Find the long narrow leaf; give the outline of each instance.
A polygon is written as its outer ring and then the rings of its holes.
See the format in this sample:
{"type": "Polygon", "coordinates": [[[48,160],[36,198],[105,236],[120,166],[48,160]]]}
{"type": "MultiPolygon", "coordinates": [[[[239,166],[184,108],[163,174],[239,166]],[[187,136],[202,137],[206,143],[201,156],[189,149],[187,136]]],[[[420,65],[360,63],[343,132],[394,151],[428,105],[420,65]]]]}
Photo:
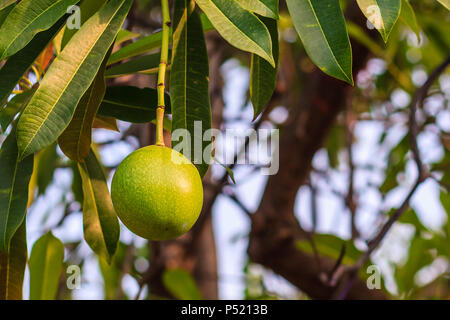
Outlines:
{"type": "Polygon", "coordinates": [[[87,90],[94,79],[107,52],[120,29],[131,6],[132,0],[111,0],[102,9],[89,19],[73,37],[64,49],[51,65],[37,91],[24,111],[18,125],[18,143],[20,159],[41,149],[55,141],[68,125],[73,115],[76,106],[83,95],[87,90]]]}
{"type": "Polygon", "coordinates": [[[26,222],[24,220],[17,231],[14,235],[11,241],[8,256],[0,250],[0,300],[22,300],[22,292],[24,276],[28,254],[27,254],[26,231],[26,222]]]}
{"type": "Polygon", "coordinates": [[[7,254],[9,249],[10,241],[23,221],[26,213],[28,198],[28,186],[33,169],[33,156],[28,157],[18,163],[18,151],[16,142],[15,127],[2,145],[0,151],[0,250],[7,254]]]}
{"type": "Polygon", "coordinates": [[[33,246],[31,251],[29,264],[30,274],[30,300],[54,300],[56,295],[60,276],[62,269],[64,257],[64,244],[50,232],[48,232],[37,240],[33,246]]]}
{"type": "Polygon", "coordinates": [[[68,7],[75,4],[80,0],[23,0],[18,3],[10,13],[0,28],[0,60],[4,59],[14,54],[26,46],[33,38],[37,33],[48,29],[66,13],[68,7]]]}
{"type": "Polygon", "coordinates": [[[262,16],[271,18],[276,19],[278,19],[278,0],[237,0],[238,3],[244,8],[248,10],[258,14],[262,16]]]}
{"type": "Polygon", "coordinates": [[[347,82],[353,85],[352,70],[352,53],[349,39],[343,14],[338,1],[332,0],[287,0],[288,9],[290,13],[295,27],[311,60],[324,72],[329,75],[336,78],[347,82]]]}
{"type": "Polygon", "coordinates": [[[110,263],[113,256],[117,248],[119,238],[120,230],[118,219],[113,206],[103,170],[94,152],[91,150],[84,163],[77,163],[82,180],[84,200],[83,205],[83,216],[84,236],[86,241],[95,253],[110,263]]]}

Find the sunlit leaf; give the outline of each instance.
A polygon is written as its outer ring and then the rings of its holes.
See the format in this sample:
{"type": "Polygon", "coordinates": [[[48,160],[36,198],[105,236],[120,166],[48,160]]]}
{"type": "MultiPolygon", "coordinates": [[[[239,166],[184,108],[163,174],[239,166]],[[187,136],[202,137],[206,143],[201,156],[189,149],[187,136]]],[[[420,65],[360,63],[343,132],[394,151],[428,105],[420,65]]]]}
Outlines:
{"type": "Polygon", "coordinates": [[[390,34],[400,14],[401,6],[401,0],[357,0],[358,5],[363,13],[369,21],[380,33],[384,41],[387,42],[390,34]]]}
{"type": "Polygon", "coordinates": [[[107,54],[103,61],[101,66],[92,84],[82,97],[77,106],[74,114],[68,126],[58,138],[58,144],[65,155],[73,161],[82,162],[89,155],[92,139],[92,130],[96,114],[105,94],[106,86],[104,75],[106,64],[109,54],[107,54]]]}
{"type": "Polygon", "coordinates": [[[68,6],[76,4],[79,0],[21,0],[10,13],[0,28],[0,60],[4,59],[14,54],[26,46],[38,32],[48,29],[59,19],[65,14],[68,6]]]}
{"type": "Polygon", "coordinates": [[[30,274],[30,300],[54,300],[57,292],[59,279],[62,269],[64,257],[64,244],[50,232],[48,232],[37,240],[33,246],[31,251],[29,264],[30,274]]]}
{"type": "Polygon", "coordinates": [[[244,9],[236,1],[222,0],[196,0],[196,2],[222,37],[232,45],[239,49],[259,55],[266,60],[274,67],[275,63],[272,52],[272,45],[269,32],[264,24],[252,13],[244,9]]]}
{"type": "Polygon", "coordinates": [[[436,0],[440,3],[448,10],[450,10],[450,0],[436,0]]]}
{"type": "Polygon", "coordinates": [[[11,0],[8,0],[8,1],[4,3],[0,2],[0,28],[1,26],[7,17],[14,7],[15,0],[9,1],[11,0]]]}
{"type": "Polygon", "coordinates": [[[68,125],[74,113],[76,106],[94,79],[106,54],[122,25],[131,5],[132,0],[111,0],[103,8],[90,18],[73,37],[51,65],[41,83],[39,88],[24,111],[18,125],[18,143],[20,159],[41,149],[55,141],[68,125]]]}
{"type": "Polygon", "coordinates": [[[117,121],[115,118],[99,116],[96,116],[94,119],[93,128],[100,128],[114,131],[119,132],[119,127],[118,129],[117,121]]]}
{"type": "Polygon", "coordinates": [[[338,1],[332,0],[287,0],[288,9],[290,13],[295,27],[302,41],[306,51],[311,59],[322,71],[331,76],[353,85],[352,68],[352,53],[349,39],[343,14],[338,1]]]}
{"type": "MultiPolygon", "coordinates": [[[[275,89],[277,68],[272,67],[267,61],[252,53],[251,59],[250,76],[250,83],[249,87],[250,95],[254,111],[254,119],[261,113],[268,103],[275,89]]],[[[268,18],[261,18],[267,27],[271,35],[272,43],[272,51],[277,67],[278,65],[278,33],[276,20],[268,18]]]]}
{"type": "Polygon", "coordinates": [[[278,19],[278,0],[237,0],[237,1],[241,6],[247,10],[251,11],[265,17],[273,18],[274,19],[278,19]]]}
{"type": "Polygon", "coordinates": [[[23,283],[26,264],[28,255],[27,251],[26,234],[26,222],[24,220],[16,232],[11,240],[9,250],[9,255],[6,255],[4,252],[0,251],[0,300],[21,300],[22,298],[23,283]]]}
{"type": "Polygon", "coordinates": [[[102,167],[92,149],[83,163],[78,163],[78,166],[82,180],[84,201],[83,202],[83,220],[84,236],[86,241],[95,253],[110,263],[113,256],[116,250],[119,238],[120,230],[118,219],[115,212],[107,185],[105,175],[102,167]]]}
{"type": "Polygon", "coordinates": [[[47,47],[48,43],[52,40],[62,27],[67,17],[63,17],[52,27],[48,30],[40,33],[23,49],[18,53],[10,57],[5,64],[0,70],[0,108],[6,103],[12,91],[23,75],[31,66],[35,60],[39,57],[40,53],[47,47]]]}
{"type": "Polygon", "coordinates": [[[202,177],[208,169],[209,165],[203,158],[203,151],[212,141],[203,141],[203,133],[211,127],[211,109],[209,97],[209,67],[205,41],[199,16],[196,11],[188,13],[189,0],[178,0],[175,2],[171,76],[170,81],[170,88],[172,108],[172,144],[174,148],[181,137],[173,134],[178,129],[187,129],[190,134],[190,150],[184,155],[192,161],[199,171],[202,177]]]}

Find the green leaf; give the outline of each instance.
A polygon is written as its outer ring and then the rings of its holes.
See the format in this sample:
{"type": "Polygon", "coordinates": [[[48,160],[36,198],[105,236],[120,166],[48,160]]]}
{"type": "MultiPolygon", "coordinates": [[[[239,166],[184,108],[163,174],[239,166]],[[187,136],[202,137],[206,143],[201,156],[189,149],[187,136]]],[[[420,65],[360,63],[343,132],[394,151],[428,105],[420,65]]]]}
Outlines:
{"type": "Polygon", "coordinates": [[[247,10],[258,14],[262,16],[271,18],[276,19],[278,19],[278,0],[237,0],[237,1],[243,8],[247,10]]]}
{"type": "Polygon", "coordinates": [[[24,220],[26,213],[28,198],[28,187],[33,169],[33,156],[28,157],[18,163],[18,153],[16,141],[15,127],[12,131],[3,143],[0,152],[0,250],[7,254],[10,242],[17,230],[24,220]]]}
{"type": "Polygon", "coordinates": [[[92,150],[91,150],[88,156],[83,163],[77,163],[82,180],[83,188],[83,217],[84,237],[86,241],[95,253],[106,260],[109,264],[117,248],[120,232],[119,222],[115,212],[107,185],[106,178],[100,163],[92,150]]]}
{"type": "Polygon", "coordinates": [[[4,59],[14,54],[26,46],[33,38],[37,33],[48,29],[65,14],[68,6],[76,4],[79,0],[21,0],[10,13],[0,28],[0,60],[4,59]]]}
{"type": "Polygon", "coordinates": [[[166,270],[163,274],[163,282],[165,286],[174,297],[181,300],[201,300],[202,296],[200,291],[193,278],[188,272],[182,269],[173,269],[171,270],[166,270]]]}
{"type": "MultiPolygon", "coordinates": [[[[79,7],[80,11],[80,24],[81,26],[105,4],[106,0],[88,0],[82,2],[79,7]]],[[[61,50],[64,48],[73,36],[79,29],[73,28],[75,29],[69,29],[66,25],[61,41],[61,50]]]]}
{"type": "Polygon", "coordinates": [[[78,162],[82,162],[89,155],[92,139],[92,130],[96,114],[105,94],[106,88],[106,82],[104,76],[105,69],[109,54],[107,54],[103,61],[101,66],[93,82],[81,99],[68,126],[59,137],[58,140],[59,145],[63,153],[72,160],[78,162]]]}
{"type": "Polygon", "coordinates": [[[42,150],[36,155],[35,160],[37,164],[36,170],[37,178],[37,183],[39,195],[44,194],[47,188],[50,184],[52,182],[53,178],[54,171],[56,167],[56,163],[58,158],[56,146],[57,146],[55,142],[42,150]]]}
{"type": "Polygon", "coordinates": [[[120,132],[119,127],[118,129],[117,121],[115,118],[99,116],[96,116],[94,119],[93,127],[95,128],[99,128],[120,132]]]}
{"type": "Polygon", "coordinates": [[[349,39],[343,14],[338,1],[332,0],[287,0],[287,5],[294,25],[302,41],[306,51],[311,59],[322,71],[331,76],[353,85],[352,68],[352,53],[349,39]]]}
{"type": "Polygon", "coordinates": [[[67,17],[63,17],[51,28],[44,32],[39,33],[27,46],[18,53],[8,59],[4,66],[0,70],[0,108],[6,103],[12,91],[24,73],[30,68],[33,63],[39,56],[42,51],[46,48],[48,44],[57,34],[63,25],[67,17]]]}
{"type": "Polygon", "coordinates": [[[116,38],[115,45],[121,44],[122,43],[126,41],[134,39],[140,36],[140,34],[138,33],[132,32],[128,30],[124,29],[121,29],[118,34],[116,38]]]}
{"type": "Polygon", "coordinates": [[[363,13],[370,22],[380,33],[384,41],[387,42],[390,34],[396,22],[399,17],[401,9],[401,0],[357,0],[358,5],[363,13]]]}
{"type": "Polygon", "coordinates": [[[448,10],[450,10],[450,0],[436,0],[441,4],[448,10]]]}
{"type": "Polygon", "coordinates": [[[236,1],[222,0],[196,0],[196,2],[222,37],[232,45],[239,49],[259,55],[266,60],[274,67],[275,63],[272,53],[272,45],[269,32],[264,24],[252,13],[244,9],[236,1]]]}
{"type": "Polygon", "coordinates": [[[0,10],[2,10],[11,5],[16,3],[16,0],[0,0],[0,10]]]}
{"type": "MultiPolygon", "coordinates": [[[[162,35],[161,31],[157,32],[141,38],[130,44],[118,50],[112,54],[108,62],[108,66],[124,59],[133,57],[141,54],[146,53],[161,46],[162,35]]],[[[202,25],[204,32],[214,30],[214,28],[208,19],[204,14],[201,14],[202,25]]],[[[172,37],[170,33],[170,40],[172,37]]]]}
{"type": "Polygon", "coordinates": [[[99,264],[101,272],[103,277],[105,300],[115,300],[119,299],[118,294],[120,294],[121,286],[121,282],[124,275],[122,271],[123,265],[126,259],[127,251],[130,247],[122,242],[119,242],[116,254],[114,256],[111,264],[107,264],[103,259],[99,259],[99,264]]]}
{"type": "MultiPolygon", "coordinates": [[[[398,222],[403,223],[410,224],[414,226],[418,231],[424,231],[428,229],[422,224],[422,223],[419,219],[416,212],[411,208],[410,208],[404,212],[398,220],[398,222]]],[[[388,215],[391,215],[395,210],[394,208],[391,213],[388,215]]]]}
{"type": "Polygon", "coordinates": [[[3,109],[0,109],[0,125],[2,130],[5,131],[11,123],[16,115],[25,107],[31,98],[35,91],[36,91],[37,87],[33,87],[35,88],[30,89],[14,96],[7,104],[3,109]]]}
{"type": "Polygon", "coordinates": [[[132,0],[111,0],[102,9],[90,18],[72,38],[61,53],[57,56],[44,77],[39,88],[24,111],[18,125],[18,143],[20,159],[41,149],[55,141],[68,125],[73,115],[76,106],[93,81],[108,50],[112,44],[131,6],[132,0]]]}
{"type": "MultiPolygon", "coordinates": [[[[152,88],[140,88],[129,86],[112,86],[106,88],[106,93],[98,112],[99,115],[107,117],[112,117],[124,121],[136,123],[144,123],[152,121],[156,117],[157,97],[157,91],[152,88]]],[[[166,113],[171,113],[171,105],[169,95],[165,96],[166,113]]]]}
{"type": "Polygon", "coordinates": [[[64,244],[58,239],[49,231],[49,232],[39,238],[32,247],[29,264],[30,274],[30,300],[53,300],[56,296],[60,275],[62,270],[64,257],[64,244]]]}
{"type": "Polygon", "coordinates": [[[0,27],[4,22],[7,17],[14,7],[15,5],[15,0],[11,1],[8,2],[10,2],[9,5],[6,1],[5,6],[2,2],[0,5],[0,27]]]}
{"type": "Polygon", "coordinates": [[[160,53],[154,53],[156,54],[145,55],[126,62],[112,67],[108,69],[105,73],[105,77],[109,78],[114,77],[142,72],[143,73],[156,73],[158,69],[160,60],[160,53]]]}
{"type": "Polygon", "coordinates": [[[420,30],[416,17],[414,10],[408,0],[402,0],[401,2],[401,6],[400,19],[415,33],[417,37],[418,43],[420,42],[420,30]]]}
{"type": "Polygon", "coordinates": [[[28,253],[27,254],[26,231],[26,222],[24,220],[11,240],[8,255],[0,251],[0,300],[22,300],[22,292],[24,276],[28,253]]]}
{"type": "MultiPolygon", "coordinates": [[[[211,109],[209,97],[209,67],[205,41],[200,19],[196,11],[189,13],[189,0],[176,0],[174,11],[174,22],[171,75],[170,80],[170,89],[172,108],[172,144],[174,148],[181,137],[174,135],[176,129],[186,129],[190,134],[189,150],[184,150],[184,155],[194,163],[202,177],[208,171],[209,161],[203,160],[203,151],[212,141],[203,141],[204,131],[211,129],[211,109]]],[[[181,143],[188,138],[183,135],[181,143]]]]}
{"type": "Polygon", "coordinates": [[[271,35],[272,43],[272,50],[276,65],[274,69],[267,61],[254,54],[251,55],[250,80],[249,90],[252,103],[254,110],[254,119],[261,113],[268,103],[274,92],[276,83],[276,76],[278,64],[278,50],[279,52],[277,23],[275,20],[268,18],[261,18],[267,27],[271,35]]]}
{"type": "MultiPolygon", "coordinates": [[[[346,241],[334,235],[328,234],[313,234],[313,240],[318,252],[323,255],[327,256],[336,260],[339,256],[343,245],[345,244],[346,248],[345,255],[342,261],[345,264],[352,264],[356,262],[362,253],[360,250],[358,250],[352,241],[346,241]]],[[[300,250],[304,251],[308,253],[313,253],[314,251],[309,240],[301,240],[296,242],[296,247],[300,250]]]]}

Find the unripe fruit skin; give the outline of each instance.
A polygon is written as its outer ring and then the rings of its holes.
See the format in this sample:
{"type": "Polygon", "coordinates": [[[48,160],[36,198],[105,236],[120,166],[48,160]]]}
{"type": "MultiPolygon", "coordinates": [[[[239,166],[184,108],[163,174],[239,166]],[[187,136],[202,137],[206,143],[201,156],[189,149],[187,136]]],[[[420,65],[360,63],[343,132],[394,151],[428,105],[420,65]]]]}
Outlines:
{"type": "Polygon", "coordinates": [[[198,218],[203,204],[203,190],[201,178],[195,166],[181,154],[170,148],[153,145],[136,150],[130,154],[118,167],[112,180],[111,193],[113,204],[119,218],[129,230],[142,237],[153,240],[167,240],[175,238],[187,232],[194,224],[198,218]]]}

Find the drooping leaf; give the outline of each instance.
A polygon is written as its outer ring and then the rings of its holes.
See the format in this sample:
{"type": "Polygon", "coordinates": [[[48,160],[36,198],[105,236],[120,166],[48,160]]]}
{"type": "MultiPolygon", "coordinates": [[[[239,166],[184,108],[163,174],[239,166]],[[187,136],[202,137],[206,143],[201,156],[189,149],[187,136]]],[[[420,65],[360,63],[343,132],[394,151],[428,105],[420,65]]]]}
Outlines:
{"type": "Polygon", "coordinates": [[[448,10],[450,10],[450,0],[436,0],[440,3],[448,10]]]}
{"type": "Polygon", "coordinates": [[[14,54],[26,46],[38,32],[46,30],[49,28],[65,14],[68,6],[76,4],[79,0],[22,0],[12,10],[0,28],[0,60],[4,59],[14,54]]]}
{"type": "Polygon", "coordinates": [[[1,251],[0,252],[0,300],[22,300],[22,292],[24,276],[28,254],[27,252],[26,231],[26,221],[24,220],[12,238],[10,244],[8,255],[1,251]]]}
{"type": "Polygon", "coordinates": [[[249,91],[254,111],[254,119],[259,115],[266,106],[273,94],[276,83],[276,76],[278,61],[278,33],[276,20],[268,18],[261,18],[267,27],[271,35],[272,43],[272,50],[276,65],[276,68],[272,67],[269,63],[260,57],[254,54],[251,56],[250,79],[249,91]]]}
{"type": "Polygon", "coordinates": [[[420,30],[416,17],[414,10],[408,0],[402,0],[401,2],[401,6],[400,19],[416,34],[418,42],[420,42],[420,30]]]}
{"type": "Polygon", "coordinates": [[[46,48],[48,44],[55,36],[59,31],[63,25],[66,17],[63,17],[52,27],[48,30],[40,33],[23,49],[18,53],[9,58],[5,64],[0,70],[0,108],[6,103],[12,91],[24,73],[30,68],[33,63],[39,56],[42,51],[46,48]]]}
{"type": "MultiPolygon", "coordinates": [[[[174,15],[174,23],[170,88],[172,108],[172,133],[179,129],[187,130],[190,134],[189,150],[183,150],[186,157],[192,161],[199,171],[201,177],[205,174],[209,166],[209,160],[203,158],[203,151],[212,141],[203,141],[203,133],[211,127],[211,109],[209,97],[209,68],[205,41],[199,16],[196,11],[189,13],[189,0],[179,0],[175,2],[174,15]]],[[[180,137],[172,134],[172,146],[175,147],[180,137]]],[[[183,136],[183,140],[189,137],[183,136]]]]}
{"type": "Polygon", "coordinates": [[[62,271],[64,256],[64,244],[49,231],[38,239],[33,246],[31,251],[29,263],[30,275],[30,300],[51,300],[55,299],[60,275],[62,271]]]}
{"type": "Polygon", "coordinates": [[[76,107],[75,112],[68,126],[59,137],[58,140],[59,145],[64,154],[70,159],[77,162],[82,162],[89,154],[92,138],[92,130],[96,114],[105,94],[106,88],[106,83],[104,75],[107,59],[109,58],[109,54],[107,54],[103,61],[101,66],[93,82],[89,88],[85,93],[76,107]]]}
{"type": "Polygon", "coordinates": [[[363,13],[369,21],[380,33],[384,41],[387,42],[390,34],[400,14],[401,6],[401,0],[357,0],[358,5],[363,13]]]}
{"type": "Polygon", "coordinates": [[[39,195],[44,194],[47,188],[50,184],[52,182],[58,156],[57,155],[56,142],[47,147],[42,150],[36,155],[35,160],[37,164],[36,173],[37,171],[37,183],[39,195]]]}
{"type": "Polygon", "coordinates": [[[33,169],[33,156],[28,157],[18,163],[18,153],[16,141],[15,127],[12,131],[2,145],[0,151],[0,250],[7,254],[10,242],[17,230],[24,220],[26,213],[28,198],[28,186],[33,169]]]}
{"type": "MultiPolygon", "coordinates": [[[[84,1],[80,4],[79,8],[80,16],[80,27],[96,12],[107,2],[104,0],[87,0],[89,1],[84,1]]],[[[78,30],[77,28],[70,29],[66,25],[61,41],[61,51],[66,46],[69,41],[78,30]]]]}
{"type": "Polygon", "coordinates": [[[83,188],[83,217],[84,237],[86,241],[95,253],[110,263],[113,256],[117,248],[119,238],[120,230],[118,219],[115,212],[107,185],[106,178],[102,168],[94,152],[91,150],[88,156],[83,163],[77,163],[82,180],[83,188]]]}
{"type": "MultiPolygon", "coordinates": [[[[160,31],[141,38],[130,44],[118,50],[112,54],[108,62],[108,66],[124,59],[133,57],[141,54],[146,53],[161,46],[162,34],[161,30],[160,31]]],[[[213,26],[206,16],[205,14],[201,14],[202,25],[204,32],[214,30],[213,26]]],[[[171,40],[171,34],[170,37],[171,40]]]]}
{"type": "Polygon", "coordinates": [[[287,5],[295,27],[311,60],[324,72],[329,75],[353,85],[352,68],[352,53],[349,39],[343,14],[338,1],[332,0],[287,0],[287,5]]]}
{"type": "Polygon", "coordinates": [[[247,10],[258,14],[262,16],[271,18],[276,19],[278,19],[278,0],[237,0],[237,1],[243,8],[247,10]]]}
{"type": "Polygon", "coordinates": [[[115,131],[119,132],[119,127],[118,129],[117,121],[115,118],[99,116],[96,116],[94,119],[93,128],[100,128],[115,131]]]}
{"type": "Polygon", "coordinates": [[[209,20],[224,39],[237,48],[248,52],[257,54],[269,62],[274,67],[275,63],[272,53],[272,45],[269,32],[264,24],[252,13],[244,9],[236,1],[222,0],[196,0],[196,2],[202,10],[207,16],[209,20]]]}
{"type": "MultiPolygon", "coordinates": [[[[106,93],[98,112],[99,115],[107,117],[112,117],[124,121],[136,123],[144,123],[152,121],[156,117],[157,97],[157,91],[152,88],[140,88],[129,86],[112,86],[106,88],[106,93]]],[[[166,113],[171,113],[171,105],[169,95],[165,96],[166,113]]]]}
{"type": "Polygon", "coordinates": [[[160,59],[160,54],[158,53],[156,54],[151,54],[138,57],[126,62],[112,67],[105,71],[105,76],[106,78],[114,77],[141,72],[142,73],[156,73],[158,70],[160,59]]]}
{"type": "Polygon", "coordinates": [[[103,278],[104,286],[105,300],[112,300],[119,299],[118,294],[122,294],[121,289],[121,281],[124,275],[122,271],[124,262],[125,262],[127,250],[130,247],[122,242],[119,242],[116,254],[114,256],[111,264],[107,264],[103,259],[99,259],[99,264],[100,268],[103,278]]]}
{"type": "Polygon", "coordinates": [[[202,300],[202,295],[198,287],[195,282],[194,278],[186,271],[182,269],[174,269],[170,270],[166,270],[163,275],[163,282],[165,286],[175,298],[182,300],[202,300]]]}
{"type": "Polygon", "coordinates": [[[3,109],[0,109],[0,125],[2,130],[5,131],[11,123],[17,114],[22,111],[22,110],[27,104],[38,87],[35,87],[31,89],[23,92],[13,97],[7,104],[3,109]]]}
{"type": "Polygon", "coordinates": [[[22,158],[39,150],[55,141],[68,125],[73,115],[76,106],[93,81],[108,50],[112,44],[116,35],[120,29],[131,6],[132,0],[111,0],[103,8],[90,18],[72,38],[61,53],[57,56],[44,77],[39,88],[24,111],[18,125],[18,138],[19,156],[22,158]]]}

